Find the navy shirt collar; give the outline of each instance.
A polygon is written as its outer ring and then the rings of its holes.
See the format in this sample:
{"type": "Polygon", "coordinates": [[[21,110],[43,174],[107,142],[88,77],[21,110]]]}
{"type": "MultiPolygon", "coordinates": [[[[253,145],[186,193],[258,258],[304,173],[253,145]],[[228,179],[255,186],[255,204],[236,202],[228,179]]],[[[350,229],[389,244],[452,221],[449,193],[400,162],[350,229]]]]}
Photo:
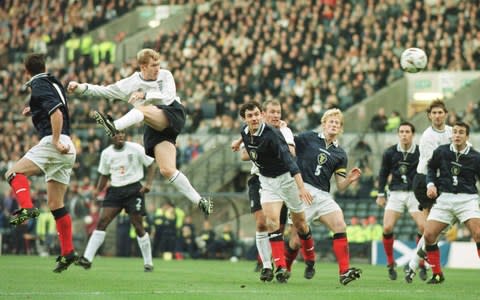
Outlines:
{"type": "Polygon", "coordinates": [[[47,73],[41,73],[34,75],[29,81],[24,84],[25,86],[30,87],[32,82],[37,79],[40,78],[47,77],[50,75],[47,73]]]}
{"type": "MultiPolygon", "coordinates": [[[[260,136],[263,132],[265,128],[265,123],[262,123],[259,127],[255,133],[253,133],[253,136],[260,136]]],[[[244,130],[245,134],[249,134],[249,129],[248,125],[247,125],[244,130]]]]}

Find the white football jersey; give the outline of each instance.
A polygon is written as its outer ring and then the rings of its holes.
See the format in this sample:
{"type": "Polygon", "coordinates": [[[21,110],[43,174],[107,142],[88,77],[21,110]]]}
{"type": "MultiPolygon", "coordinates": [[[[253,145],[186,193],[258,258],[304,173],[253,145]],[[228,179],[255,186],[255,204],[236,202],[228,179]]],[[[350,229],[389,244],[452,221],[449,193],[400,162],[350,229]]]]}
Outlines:
{"type": "Polygon", "coordinates": [[[146,93],[145,99],[150,101],[155,104],[162,104],[169,105],[176,101],[180,103],[180,99],[176,94],[176,85],[172,73],[162,68],[159,72],[156,82],[152,80],[148,81],[143,79],[140,72],[135,72],[130,76],[108,86],[102,86],[90,84],[87,84],[87,88],[84,92],[85,95],[91,96],[104,97],[108,99],[117,99],[127,101],[133,92],[141,91],[146,93]]]}
{"type": "Polygon", "coordinates": [[[153,158],[145,154],[144,146],[131,142],[125,142],[123,149],[115,149],[113,145],[111,145],[102,151],[98,171],[99,173],[106,176],[110,175],[111,186],[120,187],[137,182],[143,179],[144,175],[144,171],[143,166],[148,167],[154,162],[153,158]]]}
{"type": "Polygon", "coordinates": [[[427,174],[427,166],[428,162],[432,156],[435,149],[440,145],[447,144],[451,142],[452,132],[452,127],[447,125],[446,125],[443,131],[436,130],[431,126],[426,129],[420,138],[419,147],[420,154],[419,161],[417,168],[417,173],[422,174],[427,174]]]}

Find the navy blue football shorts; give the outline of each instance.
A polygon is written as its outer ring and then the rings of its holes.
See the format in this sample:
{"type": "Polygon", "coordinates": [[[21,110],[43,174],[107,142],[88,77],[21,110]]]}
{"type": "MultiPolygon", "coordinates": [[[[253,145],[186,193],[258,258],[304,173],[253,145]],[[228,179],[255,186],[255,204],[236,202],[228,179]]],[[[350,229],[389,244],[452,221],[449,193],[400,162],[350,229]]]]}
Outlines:
{"type": "Polygon", "coordinates": [[[168,105],[155,105],[162,110],[169,121],[169,126],[162,131],[158,131],[154,129],[147,125],[145,126],[144,135],[144,144],[147,155],[154,157],[154,149],[156,145],[164,141],[167,141],[175,145],[177,137],[183,129],[185,124],[186,118],[185,110],[183,106],[175,100],[172,104],[168,105]]]}
{"type": "Polygon", "coordinates": [[[105,198],[103,202],[103,207],[108,207],[123,208],[128,214],[135,213],[145,215],[145,206],[144,195],[139,191],[142,187],[141,182],[137,182],[125,186],[119,187],[109,187],[105,198]]]}

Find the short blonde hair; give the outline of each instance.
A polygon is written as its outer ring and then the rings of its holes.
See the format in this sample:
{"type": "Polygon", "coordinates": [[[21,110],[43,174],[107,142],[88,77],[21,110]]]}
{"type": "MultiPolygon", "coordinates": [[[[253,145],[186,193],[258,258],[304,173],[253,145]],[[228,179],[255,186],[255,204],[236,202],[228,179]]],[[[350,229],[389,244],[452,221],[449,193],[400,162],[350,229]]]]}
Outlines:
{"type": "Polygon", "coordinates": [[[150,59],[155,60],[159,60],[160,58],[160,54],[156,51],[152,49],[147,48],[140,50],[137,54],[137,61],[139,65],[141,65],[148,64],[150,61],[150,59]]]}
{"type": "Polygon", "coordinates": [[[340,119],[341,127],[340,133],[343,133],[344,118],[343,114],[341,110],[337,108],[331,108],[333,109],[328,109],[323,115],[321,119],[321,125],[323,126],[325,125],[328,118],[333,117],[337,117],[340,119]]]}

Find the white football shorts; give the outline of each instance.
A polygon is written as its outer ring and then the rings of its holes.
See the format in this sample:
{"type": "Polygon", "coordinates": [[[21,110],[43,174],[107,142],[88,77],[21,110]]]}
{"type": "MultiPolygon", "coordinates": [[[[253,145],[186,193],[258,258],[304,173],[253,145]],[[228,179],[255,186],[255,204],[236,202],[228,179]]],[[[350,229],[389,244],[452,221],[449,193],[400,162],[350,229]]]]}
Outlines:
{"type": "Polygon", "coordinates": [[[305,216],[307,223],[311,223],[320,217],[335,211],[341,211],[341,209],[330,193],[319,189],[305,182],[305,187],[311,194],[313,198],[313,201],[311,205],[306,205],[308,204],[303,203],[305,212],[305,216]]]}
{"type": "Polygon", "coordinates": [[[68,185],[70,182],[70,178],[76,157],[76,150],[74,145],[69,136],[65,135],[60,135],[60,141],[65,145],[69,145],[70,147],[69,153],[65,154],[59,153],[52,143],[52,136],[46,136],[42,138],[38,144],[33,147],[26,153],[24,157],[30,160],[40,168],[45,175],[46,182],[53,180],[68,185]]]}
{"type": "Polygon", "coordinates": [[[410,192],[406,191],[391,191],[388,195],[387,202],[385,210],[392,210],[399,213],[403,213],[406,207],[409,213],[418,212],[420,211],[418,207],[419,203],[415,196],[413,191],[410,192]]]}
{"type": "Polygon", "coordinates": [[[431,210],[427,220],[433,220],[448,224],[452,224],[456,218],[462,223],[463,223],[472,218],[480,218],[479,197],[477,194],[463,194],[441,193],[437,199],[431,210]]]}
{"type": "Polygon", "coordinates": [[[266,177],[260,174],[259,177],[261,185],[260,195],[260,199],[261,203],[275,202],[284,201],[289,210],[295,213],[299,213],[303,211],[303,202],[300,198],[298,189],[294,179],[288,172],[274,178],[270,177],[266,177]]]}

